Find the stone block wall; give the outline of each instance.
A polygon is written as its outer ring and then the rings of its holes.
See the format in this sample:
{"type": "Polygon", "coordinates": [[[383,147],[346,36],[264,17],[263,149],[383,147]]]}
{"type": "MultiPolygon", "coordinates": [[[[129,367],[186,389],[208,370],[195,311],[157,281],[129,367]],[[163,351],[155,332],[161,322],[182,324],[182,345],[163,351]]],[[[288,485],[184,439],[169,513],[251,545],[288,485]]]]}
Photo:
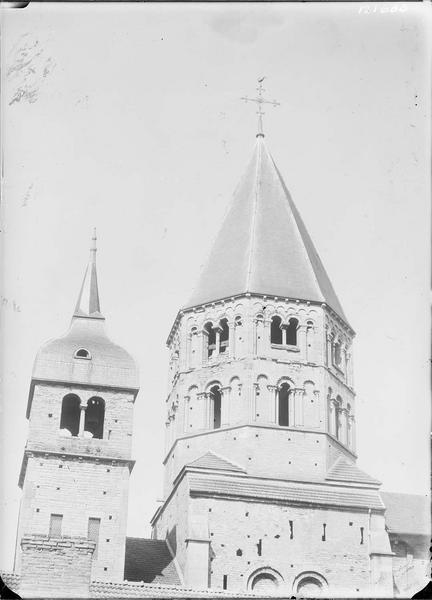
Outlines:
{"type": "Polygon", "coordinates": [[[323,432],[299,430],[282,427],[245,426],[214,430],[208,433],[180,439],[168,456],[165,465],[165,497],[169,494],[173,481],[185,465],[198,458],[210,450],[245,468],[248,474],[255,476],[312,481],[322,481],[330,465],[334,463],[338,456],[345,455],[353,460],[353,455],[347,451],[335,440],[323,432]]]}
{"type": "Polygon", "coordinates": [[[92,556],[96,545],[84,538],[72,537],[51,538],[41,535],[26,535],[21,539],[22,557],[22,569],[19,593],[24,597],[89,597],[91,576],[92,556]]]}
{"type": "MultiPolygon", "coordinates": [[[[49,534],[50,514],[62,514],[62,535],[87,537],[89,518],[101,518],[97,553],[93,560],[92,578],[119,581],[123,579],[128,500],[129,469],[127,464],[82,457],[59,456],[48,453],[34,453],[29,456],[24,484],[18,531],[18,540],[29,534],[49,534]]],[[[22,557],[18,543],[16,569],[22,571],[22,557]]]]}
{"type": "Polygon", "coordinates": [[[306,507],[282,506],[260,502],[232,501],[213,498],[191,498],[190,512],[202,516],[207,515],[211,542],[211,587],[222,588],[225,575],[229,591],[245,590],[252,585],[254,573],[275,571],[281,576],[280,591],[289,594],[296,594],[296,586],[303,573],[317,573],[326,581],[332,597],[370,596],[370,582],[368,543],[368,516],[366,512],[306,507]],[[363,526],[363,538],[360,532],[363,526]]]}

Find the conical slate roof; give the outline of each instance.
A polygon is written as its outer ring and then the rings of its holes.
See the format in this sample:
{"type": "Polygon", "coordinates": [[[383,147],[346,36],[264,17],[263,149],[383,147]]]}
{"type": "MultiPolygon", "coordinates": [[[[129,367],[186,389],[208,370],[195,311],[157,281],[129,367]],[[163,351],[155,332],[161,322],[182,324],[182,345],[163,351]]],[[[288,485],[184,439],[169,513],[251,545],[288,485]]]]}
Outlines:
{"type": "Polygon", "coordinates": [[[220,230],[194,292],[186,306],[188,308],[209,302],[249,292],[254,293],[326,303],[346,321],[345,315],[327,274],[309,235],[280,174],[260,134],[251,161],[234,194],[230,209],[220,230]]]}

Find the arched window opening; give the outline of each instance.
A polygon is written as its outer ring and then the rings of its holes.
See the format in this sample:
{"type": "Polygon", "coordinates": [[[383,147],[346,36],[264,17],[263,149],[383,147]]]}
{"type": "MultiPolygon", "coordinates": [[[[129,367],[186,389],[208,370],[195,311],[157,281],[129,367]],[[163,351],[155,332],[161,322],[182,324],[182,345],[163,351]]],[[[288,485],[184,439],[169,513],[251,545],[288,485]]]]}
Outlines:
{"type": "Polygon", "coordinates": [[[278,424],[281,426],[289,426],[289,393],[290,387],[288,383],[283,383],[280,387],[278,391],[278,424]]]}
{"type": "Polygon", "coordinates": [[[271,593],[275,591],[278,586],[278,582],[275,576],[269,573],[260,573],[254,577],[252,583],[251,588],[255,593],[259,593],[265,596],[267,592],[271,593]]]}
{"type": "Polygon", "coordinates": [[[290,345],[297,345],[297,336],[298,320],[292,317],[289,321],[286,333],[287,337],[287,344],[290,345]]]}
{"type": "Polygon", "coordinates": [[[335,414],[335,435],[338,440],[340,440],[341,436],[341,415],[342,399],[339,395],[336,397],[335,414]]]}
{"type": "Polygon", "coordinates": [[[338,342],[337,341],[334,345],[334,362],[337,367],[340,367],[342,360],[341,348],[341,344],[338,342]]]}
{"type": "Polygon", "coordinates": [[[323,588],[322,584],[317,578],[310,576],[304,578],[298,583],[297,590],[297,594],[303,597],[314,597],[319,596],[322,592],[323,588]]]}
{"type": "Polygon", "coordinates": [[[68,394],[63,398],[61,411],[60,426],[60,430],[68,430],[72,436],[77,436],[79,432],[80,410],[80,398],[74,394],[68,394]]]}
{"type": "Polygon", "coordinates": [[[282,340],[281,317],[277,316],[273,316],[271,320],[271,343],[273,344],[277,344],[281,345],[283,343],[282,340]]]}
{"type": "Polygon", "coordinates": [[[195,366],[197,356],[198,334],[198,330],[196,326],[193,326],[190,331],[189,340],[188,354],[189,362],[190,366],[195,366]]]}
{"type": "Polygon", "coordinates": [[[207,355],[209,359],[214,353],[216,348],[216,333],[214,328],[213,327],[212,322],[211,324],[210,322],[206,324],[204,328],[207,333],[207,355]]]}
{"type": "Polygon", "coordinates": [[[105,403],[102,398],[95,397],[88,400],[86,410],[84,428],[85,432],[91,433],[93,438],[102,439],[103,437],[105,403]]]}
{"type": "Polygon", "coordinates": [[[89,351],[83,348],[81,348],[75,352],[75,356],[76,358],[80,358],[91,359],[91,355],[89,351]]]}
{"type": "Polygon", "coordinates": [[[212,408],[211,413],[211,421],[210,425],[213,429],[217,429],[221,427],[221,393],[219,386],[213,386],[210,391],[210,396],[212,408]]]}
{"type": "Polygon", "coordinates": [[[220,321],[221,331],[220,329],[219,349],[219,353],[223,353],[227,352],[229,343],[229,331],[228,322],[226,318],[224,318],[220,321]]]}

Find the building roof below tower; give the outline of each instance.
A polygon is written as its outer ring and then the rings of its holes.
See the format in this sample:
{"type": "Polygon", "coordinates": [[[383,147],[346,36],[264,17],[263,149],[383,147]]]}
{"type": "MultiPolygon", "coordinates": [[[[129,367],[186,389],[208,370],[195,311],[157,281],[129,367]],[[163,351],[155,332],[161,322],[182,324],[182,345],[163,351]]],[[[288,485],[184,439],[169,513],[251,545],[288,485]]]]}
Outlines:
{"type": "Polygon", "coordinates": [[[139,582],[170,585],[182,585],[172,556],[167,544],[164,540],[160,540],[130,537],[126,538],[124,579],[131,582],[139,582]]]}
{"type": "Polygon", "coordinates": [[[376,487],[382,483],[359,469],[355,464],[340,456],[329,470],[326,476],[326,480],[332,481],[368,484],[372,485],[376,487]]]}
{"type": "Polygon", "coordinates": [[[210,451],[190,463],[186,466],[197,468],[220,470],[228,471],[241,472],[245,473],[247,471],[242,467],[232,462],[225,458],[214,453],[210,451]]]}
{"type": "Polygon", "coordinates": [[[430,537],[431,529],[431,514],[430,516],[431,504],[430,497],[426,495],[419,495],[400,493],[381,492],[380,494],[386,508],[385,516],[386,522],[386,526],[389,532],[394,533],[410,535],[422,535],[430,537]]]}

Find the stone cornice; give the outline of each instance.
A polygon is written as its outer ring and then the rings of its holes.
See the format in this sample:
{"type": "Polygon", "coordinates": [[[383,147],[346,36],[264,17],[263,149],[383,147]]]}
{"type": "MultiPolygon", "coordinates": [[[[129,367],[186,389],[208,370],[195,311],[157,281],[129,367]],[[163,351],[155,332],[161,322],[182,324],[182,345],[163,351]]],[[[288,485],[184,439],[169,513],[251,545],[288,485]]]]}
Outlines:
{"type": "Polygon", "coordinates": [[[18,484],[20,488],[22,488],[25,476],[27,466],[28,458],[32,456],[36,456],[64,458],[80,461],[85,461],[97,463],[102,463],[114,465],[117,464],[127,465],[131,473],[136,461],[132,459],[95,455],[80,453],[75,453],[64,451],[55,451],[38,449],[34,449],[30,447],[26,447],[24,451],[20,472],[18,484]]]}
{"type": "Polygon", "coordinates": [[[204,304],[180,309],[177,314],[174,321],[167,338],[166,343],[169,346],[177,328],[178,323],[185,313],[202,312],[208,306],[224,305],[227,302],[238,300],[240,298],[262,298],[268,300],[303,303],[309,306],[319,306],[328,311],[334,320],[345,328],[353,338],[355,336],[355,332],[348,323],[346,323],[328,304],[317,301],[312,301],[307,299],[293,298],[288,298],[265,294],[244,292],[234,296],[220,298],[204,304]]]}
{"type": "MultiPolygon", "coordinates": [[[[379,494],[378,489],[374,487],[360,484],[353,484],[347,485],[343,482],[337,483],[332,483],[325,481],[303,480],[294,479],[286,480],[280,480],[276,479],[250,475],[246,473],[242,473],[217,470],[207,469],[198,469],[191,466],[185,465],[180,471],[174,480],[172,489],[162,505],[157,508],[150,522],[153,526],[165,509],[176,492],[181,483],[188,474],[205,474],[210,477],[223,475],[223,477],[232,480],[260,482],[270,485],[280,483],[283,487],[291,484],[297,486],[316,486],[317,490],[325,488],[329,489],[336,488],[342,488],[345,490],[354,489],[360,492],[368,492],[379,494]]],[[[327,510],[333,507],[338,510],[354,510],[367,513],[371,510],[378,513],[384,512],[386,508],[371,508],[359,505],[352,505],[348,506],[341,505],[339,501],[335,501],[334,506],[327,503],[313,502],[300,500],[296,502],[291,499],[286,501],[273,498],[258,498],[252,497],[248,498],[234,493],[227,494],[201,491],[197,492],[189,490],[190,496],[203,497],[216,497],[220,499],[234,500],[233,499],[252,502],[285,504],[289,505],[308,506],[312,505],[327,510]]]]}
{"type": "Polygon", "coordinates": [[[165,456],[163,463],[165,465],[170,455],[179,441],[185,440],[206,435],[216,435],[221,432],[240,429],[247,427],[261,429],[268,429],[280,431],[310,433],[316,435],[324,435],[329,437],[340,446],[342,450],[346,452],[355,459],[358,456],[351,450],[342,444],[337,438],[326,431],[319,431],[302,427],[287,427],[269,424],[246,423],[244,424],[218,428],[214,429],[205,430],[179,437],[172,443],[165,456]]]}

